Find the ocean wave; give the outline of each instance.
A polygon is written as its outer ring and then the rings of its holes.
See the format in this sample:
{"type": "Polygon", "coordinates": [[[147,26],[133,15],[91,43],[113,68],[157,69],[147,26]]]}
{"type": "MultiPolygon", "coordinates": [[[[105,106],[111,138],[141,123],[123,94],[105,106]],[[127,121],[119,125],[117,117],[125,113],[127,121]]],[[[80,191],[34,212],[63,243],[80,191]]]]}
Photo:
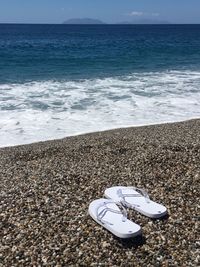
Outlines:
{"type": "Polygon", "coordinates": [[[134,73],[132,75],[99,79],[92,79],[69,81],[62,80],[56,81],[51,80],[39,82],[0,84],[0,146],[4,146],[21,144],[79,134],[84,133],[127,126],[140,125],[183,120],[200,116],[200,72],[196,71],[188,71],[173,71],[134,73]]]}

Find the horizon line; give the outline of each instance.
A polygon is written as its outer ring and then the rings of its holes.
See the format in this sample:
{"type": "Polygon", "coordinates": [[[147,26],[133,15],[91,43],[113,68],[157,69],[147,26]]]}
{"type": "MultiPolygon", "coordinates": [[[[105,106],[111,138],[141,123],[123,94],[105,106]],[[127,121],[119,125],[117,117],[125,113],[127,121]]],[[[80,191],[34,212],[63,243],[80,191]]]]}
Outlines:
{"type": "Polygon", "coordinates": [[[120,22],[112,23],[104,23],[100,24],[96,23],[92,24],[88,23],[84,24],[78,24],[74,23],[70,24],[69,22],[69,24],[61,22],[62,23],[45,23],[39,22],[35,23],[31,22],[0,22],[0,24],[11,24],[28,25],[96,25],[100,26],[105,25],[199,25],[200,23],[186,23],[176,22],[158,23],[124,23],[120,22]]]}

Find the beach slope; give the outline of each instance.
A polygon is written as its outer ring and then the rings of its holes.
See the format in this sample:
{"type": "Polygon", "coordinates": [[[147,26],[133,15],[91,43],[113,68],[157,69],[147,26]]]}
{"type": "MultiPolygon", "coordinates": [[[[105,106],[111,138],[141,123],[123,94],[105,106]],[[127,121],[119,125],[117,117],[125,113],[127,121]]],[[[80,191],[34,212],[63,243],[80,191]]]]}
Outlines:
{"type": "Polygon", "coordinates": [[[0,237],[0,266],[117,266],[198,266],[200,260],[198,250],[198,206],[200,171],[200,120],[191,120],[186,122],[139,127],[127,128],[89,134],[52,141],[0,149],[0,237]],[[169,216],[161,220],[152,220],[141,215],[128,209],[129,218],[142,227],[143,236],[127,241],[116,238],[92,220],[87,213],[89,203],[94,199],[102,197],[105,189],[114,185],[131,185],[146,189],[152,199],[163,204],[167,207],[169,216]]]}

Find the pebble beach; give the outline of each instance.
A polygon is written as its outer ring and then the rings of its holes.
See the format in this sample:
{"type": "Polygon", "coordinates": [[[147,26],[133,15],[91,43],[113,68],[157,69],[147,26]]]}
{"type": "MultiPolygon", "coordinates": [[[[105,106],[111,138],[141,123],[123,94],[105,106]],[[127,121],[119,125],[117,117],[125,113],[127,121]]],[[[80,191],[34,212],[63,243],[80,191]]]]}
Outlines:
{"type": "Polygon", "coordinates": [[[0,149],[0,267],[23,266],[57,266],[152,266],[200,266],[199,215],[200,148],[200,119],[181,122],[119,129],[76,136],[62,139],[0,149]],[[115,237],[95,222],[88,214],[89,203],[93,200],[102,197],[105,189],[117,185],[134,186],[146,189],[151,199],[165,205],[169,214],[161,220],[150,219],[133,210],[128,209],[128,218],[141,226],[142,230],[142,235],[129,240],[123,240],[115,237]]]}

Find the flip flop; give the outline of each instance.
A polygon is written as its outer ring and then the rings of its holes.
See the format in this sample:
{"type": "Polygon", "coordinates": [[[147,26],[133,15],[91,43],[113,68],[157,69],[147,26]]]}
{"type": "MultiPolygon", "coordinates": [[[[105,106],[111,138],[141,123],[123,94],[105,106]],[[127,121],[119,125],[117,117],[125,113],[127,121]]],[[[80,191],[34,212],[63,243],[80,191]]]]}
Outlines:
{"type": "Polygon", "coordinates": [[[153,218],[160,218],[167,214],[167,210],[166,207],[151,200],[150,199],[146,191],[143,191],[145,190],[134,187],[117,186],[106,189],[104,195],[108,198],[121,203],[124,207],[131,208],[139,212],[148,217],[153,218]]]}
{"type": "Polygon", "coordinates": [[[133,222],[127,219],[127,214],[125,208],[119,203],[112,200],[102,198],[93,201],[90,203],[88,213],[89,211],[90,216],[99,224],[104,227],[113,234],[118,237],[123,238],[131,238],[141,234],[141,227],[133,222]]]}

